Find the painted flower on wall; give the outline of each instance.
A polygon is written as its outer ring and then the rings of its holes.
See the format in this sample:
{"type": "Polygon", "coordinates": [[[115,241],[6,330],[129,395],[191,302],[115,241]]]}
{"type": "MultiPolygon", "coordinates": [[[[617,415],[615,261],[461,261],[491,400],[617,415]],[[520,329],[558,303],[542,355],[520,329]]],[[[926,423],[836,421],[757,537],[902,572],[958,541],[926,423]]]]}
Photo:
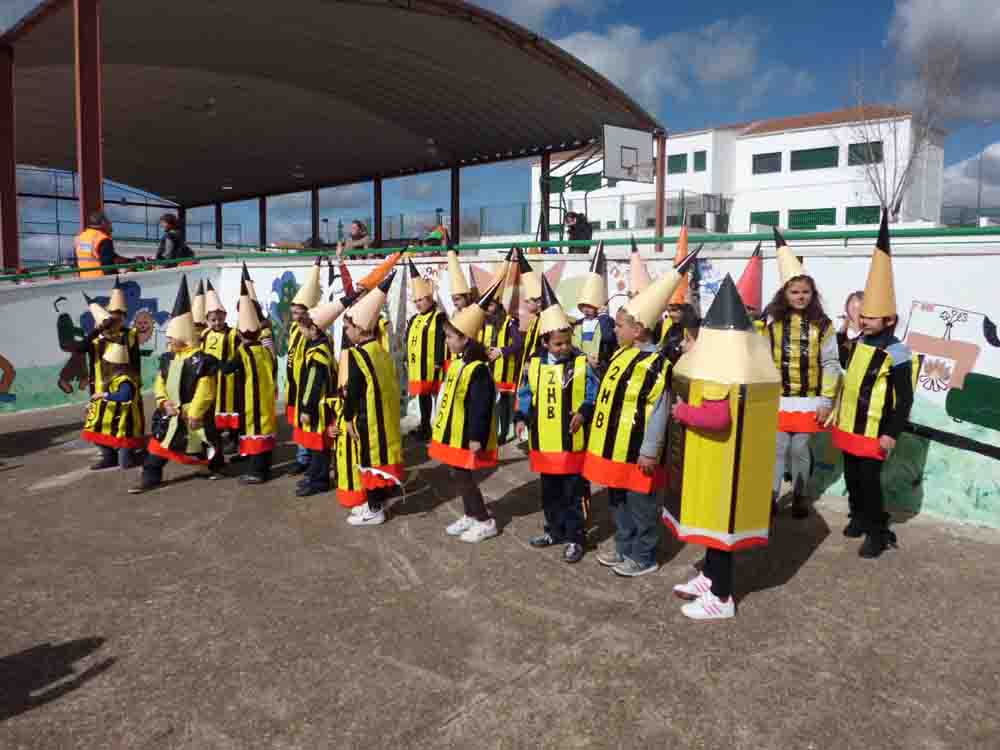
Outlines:
{"type": "Polygon", "coordinates": [[[272,333],[276,351],[278,357],[287,355],[289,333],[291,321],[291,304],[300,286],[294,274],[290,271],[285,271],[282,275],[273,281],[271,291],[276,299],[268,304],[268,316],[271,321],[272,333]]]}

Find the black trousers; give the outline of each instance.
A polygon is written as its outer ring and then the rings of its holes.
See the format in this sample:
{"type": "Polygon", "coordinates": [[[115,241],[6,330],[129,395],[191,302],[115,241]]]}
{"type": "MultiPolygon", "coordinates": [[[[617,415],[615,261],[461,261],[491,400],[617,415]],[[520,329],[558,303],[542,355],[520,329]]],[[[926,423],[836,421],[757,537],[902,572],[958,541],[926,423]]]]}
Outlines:
{"type": "Polygon", "coordinates": [[[463,510],[465,515],[482,522],[489,520],[490,514],[486,507],[484,499],[473,471],[452,467],[452,475],[463,501],[463,510]]]}
{"type": "Polygon", "coordinates": [[[253,455],[249,457],[249,473],[260,477],[264,479],[269,479],[270,477],[272,462],[272,450],[267,452],[253,455]]]}
{"type": "Polygon", "coordinates": [[[420,413],[420,433],[422,438],[428,438],[431,432],[431,425],[433,406],[433,398],[431,394],[421,394],[418,398],[420,413]]]}
{"type": "Polygon", "coordinates": [[[390,492],[390,488],[374,488],[366,491],[368,508],[373,512],[377,512],[383,509],[385,501],[390,492]]]}
{"type": "Polygon", "coordinates": [[[858,522],[864,531],[873,532],[888,529],[889,514],[885,511],[885,504],[880,481],[880,475],[884,462],[878,459],[858,457],[845,452],[843,456],[845,482],[847,487],[850,517],[858,522]]]}
{"type": "MultiPolygon", "coordinates": [[[[147,486],[152,486],[163,482],[163,468],[168,463],[168,459],[162,457],[151,453],[147,453],[142,466],[142,483],[147,486]]],[[[221,471],[225,464],[225,460],[220,448],[214,454],[208,465],[209,472],[216,472],[221,471]]]]}
{"type": "Polygon", "coordinates": [[[728,599],[732,594],[733,580],[733,556],[732,552],[723,551],[711,548],[707,548],[703,573],[711,582],[711,590],[714,595],[722,600],[728,599]]]}
{"type": "Polygon", "coordinates": [[[585,537],[585,518],[583,502],[583,479],[578,475],[559,475],[542,473],[541,478],[542,505],[545,521],[545,530],[557,541],[571,543],[583,544],[585,537]]]}
{"type": "Polygon", "coordinates": [[[513,413],[513,404],[514,394],[506,393],[500,393],[497,405],[498,436],[501,442],[506,440],[510,430],[513,413]]]}
{"type": "Polygon", "coordinates": [[[329,450],[309,450],[309,458],[308,467],[305,473],[305,479],[311,488],[322,491],[328,491],[330,488],[330,473],[331,455],[329,450]]]}

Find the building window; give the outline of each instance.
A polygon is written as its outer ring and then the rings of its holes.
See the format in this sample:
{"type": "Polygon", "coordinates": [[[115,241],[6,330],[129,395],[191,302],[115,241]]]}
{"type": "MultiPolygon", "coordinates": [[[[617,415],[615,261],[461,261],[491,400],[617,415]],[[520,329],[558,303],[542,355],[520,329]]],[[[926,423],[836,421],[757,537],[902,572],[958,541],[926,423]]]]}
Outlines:
{"type": "Polygon", "coordinates": [[[790,229],[797,230],[810,230],[815,229],[819,225],[832,225],[836,224],[836,208],[790,210],[788,225],[790,229]]]}
{"type": "Polygon", "coordinates": [[[778,226],[780,220],[779,215],[779,211],[760,211],[758,212],[751,212],[750,217],[750,224],[774,226],[778,226]]]}
{"type": "Polygon", "coordinates": [[[625,219],[624,218],[621,222],[621,228],[624,229],[628,229],[629,227],[629,220],[625,219]]]}
{"type": "Polygon", "coordinates": [[[757,174],[780,173],[782,168],[782,156],[781,152],[772,152],[774,153],[754,154],[752,161],[752,170],[753,174],[757,174]]]}
{"type": "Polygon", "coordinates": [[[707,151],[694,151],[694,172],[704,172],[707,168],[707,151]]]}
{"type": "Polygon", "coordinates": [[[790,167],[791,171],[799,171],[837,167],[839,162],[839,146],[820,148],[792,151],[790,167]]]}
{"type": "Polygon", "coordinates": [[[573,191],[584,192],[588,192],[601,189],[602,185],[602,175],[599,171],[594,173],[586,173],[573,175],[570,180],[570,189],[573,191]]]}
{"type": "Polygon", "coordinates": [[[883,145],[882,141],[853,144],[849,145],[849,155],[848,162],[850,166],[857,166],[861,165],[882,163],[883,159],[883,145]]]}
{"type": "Polygon", "coordinates": [[[615,230],[617,227],[617,222],[615,221],[610,220],[606,222],[606,229],[611,230],[615,230]]]}
{"type": "Polygon", "coordinates": [[[669,155],[667,162],[667,170],[668,174],[678,174],[687,172],[687,154],[678,154],[674,155],[669,155]]]}
{"type": "Polygon", "coordinates": [[[846,210],[846,223],[849,225],[862,224],[879,224],[881,216],[881,207],[877,205],[873,206],[868,206],[848,207],[846,210]]]}
{"type": "Polygon", "coordinates": [[[698,213],[696,214],[690,214],[688,218],[688,226],[691,228],[704,230],[706,227],[706,214],[702,213],[698,213]]]}

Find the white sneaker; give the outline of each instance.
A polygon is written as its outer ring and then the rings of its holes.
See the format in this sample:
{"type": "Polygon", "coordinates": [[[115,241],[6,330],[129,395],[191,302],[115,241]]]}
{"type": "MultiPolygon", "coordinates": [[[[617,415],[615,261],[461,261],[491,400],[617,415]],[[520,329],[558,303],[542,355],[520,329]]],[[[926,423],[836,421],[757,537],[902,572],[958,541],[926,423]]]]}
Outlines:
{"type": "Polygon", "coordinates": [[[694,600],[704,593],[711,590],[711,580],[700,573],[695,578],[684,584],[678,584],[673,587],[673,593],[680,598],[688,600],[694,600]]]}
{"type": "Polygon", "coordinates": [[[707,591],[694,600],[682,606],[681,611],[686,617],[697,620],[724,619],[733,618],[736,614],[734,601],[731,595],[727,600],[723,601],[714,595],[711,591],[707,591]]]}
{"type": "Polygon", "coordinates": [[[364,513],[365,509],[367,509],[367,503],[363,503],[363,504],[352,507],[349,512],[350,516],[358,515],[364,513]]]}
{"type": "Polygon", "coordinates": [[[367,503],[357,506],[361,510],[356,513],[352,512],[347,519],[348,523],[353,526],[379,525],[384,523],[386,519],[384,510],[380,510],[376,512],[371,511],[367,503]]]}
{"type": "Polygon", "coordinates": [[[476,523],[474,519],[468,516],[463,516],[447,526],[445,530],[449,536],[459,536],[471,528],[476,523]]]}
{"type": "Polygon", "coordinates": [[[474,522],[459,538],[464,542],[477,543],[493,537],[497,536],[498,532],[495,520],[491,518],[487,521],[483,522],[474,522]]]}

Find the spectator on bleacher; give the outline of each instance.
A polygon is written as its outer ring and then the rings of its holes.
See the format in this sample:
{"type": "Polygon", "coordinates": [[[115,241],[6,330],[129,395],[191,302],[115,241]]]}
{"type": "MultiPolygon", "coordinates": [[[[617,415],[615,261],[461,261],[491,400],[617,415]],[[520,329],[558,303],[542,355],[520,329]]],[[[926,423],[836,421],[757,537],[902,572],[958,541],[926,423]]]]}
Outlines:
{"type": "MultiPolygon", "coordinates": [[[[581,213],[573,212],[567,212],[565,220],[567,235],[567,239],[571,241],[586,241],[592,239],[592,228],[586,215],[581,213]]],[[[569,247],[568,252],[574,254],[589,254],[590,246],[585,246],[569,247]]]]}
{"type": "Polygon", "coordinates": [[[359,220],[354,220],[351,224],[349,237],[343,241],[343,250],[366,250],[370,248],[372,244],[372,239],[365,224],[359,220]]]}
{"type": "Polygon", "coordinates": [[[163,234],[161,238],[155,260],[180,260],[193,257],[193,253],[183,240],[180,230],[177,215],[170,213],[165,213],[160,217],[159,224],[163,234]]]}

